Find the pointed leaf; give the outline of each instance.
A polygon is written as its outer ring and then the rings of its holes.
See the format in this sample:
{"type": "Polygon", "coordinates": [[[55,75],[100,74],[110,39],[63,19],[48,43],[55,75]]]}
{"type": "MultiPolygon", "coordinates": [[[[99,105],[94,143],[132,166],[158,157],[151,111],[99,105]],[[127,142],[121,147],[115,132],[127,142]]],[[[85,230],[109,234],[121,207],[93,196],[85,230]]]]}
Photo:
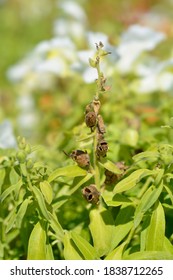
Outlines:
{"type": "Polygon", "coordinates": [[[55,232],[58,240],[61,241],[63,241],[64,237],[64,232],[62,227],[59,222],[57,217],[49,212],[48,211],[49,216],[49,220],[50,226],[55,232]]]}
{"type": "Polygon", "coordinates": [[[133,227],[133,223],[134,207],[132,206],[122,206],[116,218],[115,223],[115,230],[112,242],[113,244],[113,248],[117,247],[117,246],[127,235],[132,228],[133,227]]]}
{"type": "Polygon", "coordinates": [[[43,195],[40,190],[37,187],[33,186],[32,187],[32,191],[33,191],[39,206],[39,208],[42,214],[47,221],[49,221],[50,217],[48,213],[49,213],[47,209],[43,195]]]}
{"type": "Polygon", "coordinates": [[[130,174],[129,176],[122,180],[117,184],[116,185],[113,191],[115,195],[115,193],[118,193],[123,192],[131,189],[136,186],[136,185],[142,178],[146,176],[152,175],[156,172],[146,169],[139,169],[130,174]]]}
{"type": "Polygon", "coordinates": [[[16,227],[19,228],[20,228],[23,218],[24,217],[28,206],[31,201],[31,200],[32,199],[28,198],[24,200],[20,206],[18,211],[16,215],[16,227]]]}
{"type": "Polygon", "coordinates": [[[157,205],[152,214],[150,224],[147,231],[146,248],[147,251],[162,251],[163,249],[165,234],[165,217],[163,208],[160,202],[158,202],[157,205]]]}
{"type": "Polygon", "coordinates": [[[61,176],[70,177],[85,176],[87,173],[87,171],[83,169],[76,165],[72,165],[74,166],[67,166],[60,168],[59,168],[52,172],[48,179],[48,181],[49,183],[57,178],[61,176]]]}
{"type": "Polygon", "coordinates": [[[66,233],[65,231],[64,242],[64,256],[65,260],[83,260],[83,258],[78,249],[73,241],[71,237],[71,233],[67,231],[66,233]]]}
{"type": "Polygon", "coordinates": [[[34,227],[29,238],[28,248],[28,252],[27,259],[30,260],[46,260],[46,233],[42,226],[41,225],[39,221],[34,227]]]}
{"type": "Polygon", "coordinates": [[[122,256],[124,251],[125,246],[126,248],[127,242],[124,242],[116,248],[106,256],[105,260],[122,260],[122,256]]]}
{"type": "Polygon", "coordinates": [[[99,165],[112,172],[116,174],[121,174],[122,172],[114,163],[108,160],[104,161],[106,162],[99,162],[99,165]]]}
{"type": "Polygon", "coordinates": [[[78,234],[74,232],[71,232],[71,236],[74,242],[84,257],[85,260],[94,260],[99,259],[99,256],[98,258],[97,253],[94,247],[86,240],[78,234]]]}
{"type": "Polygon", "coordinates": [[[90,222],[89,226],[91,233],[93,241],[94,247],[96,250],[99,257],[107,254],[113,249],[113,245],[112,243],[115,231],[114,221],[110,211],[102,207],[103,208],[96,208],[91,210],[90,213],[90,222]]]}
{"type": "Polygon", "coordinates": [[[3,169],[0,169],[0,196],[1,194],[1,189],[4,182],[5,177],[6,173],[5,168],[1,168],[3,169]]]}
{"type": "Polygon", "coordinates": [[[21,179],[16,183],[17,184],[12,185],[5,190],[0,197],[0,201],[3,202],[6,197],[11,194],[11,193],[17,189],[19,190],[23,183],[21,179]]]}
{"type": "Polygon", "coordinates": [[[48,181],[42,181],[44,182],[40,182],[40,188],[43,195],[45,199],[48,204],[51,204],[53,197],[53,193],[52,188],[48,181]]]}
{"type": "Polygon", "coordinates": [[[141,199],[141,200],[136,209],[134,217],[134,226],[137,227],[141,221],[145,212],[156,202],[160,195],[162,191],[163,187],[163,181],[162,181],[159,186],[160,187],[154,188],[156,187],[152,185],[145,193],[141,199]]]}

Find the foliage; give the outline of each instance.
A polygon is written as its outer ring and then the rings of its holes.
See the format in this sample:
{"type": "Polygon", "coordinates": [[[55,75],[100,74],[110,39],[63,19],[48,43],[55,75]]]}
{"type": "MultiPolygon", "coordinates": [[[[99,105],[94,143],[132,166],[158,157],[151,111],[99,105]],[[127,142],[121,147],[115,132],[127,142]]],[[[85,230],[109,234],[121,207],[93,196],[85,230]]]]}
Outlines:
{"type": "MultiPolygon", "coordinates": [[[[69,153],[64,151],[64,163],[56,169],[54,163],[46,162],[47,157],[43,148],[29,145],[24,137],[17,137],[18,149],[1,149],[0,166],[0,195],[1,228],[0,259],[80,259],[84,260],[101,259],[111,260],[120,259],[173,259],[172,228],[173,191],[172,187],[173,155],[173,145],[168,141],[172,139],[172,120],[164,127],[153,130],[149,127],[141,131],[140,136],[139,123],[132,119],[128,127],[121,126],[122,122],[118,123],[114,116],[109,117],[110,127],[105,125],[104,109],[111,101],[111,97],[107,92],[111,89],[106,83],[106,79],[101,69],[101,62],[111,53],[104,49],[103,43],[99,42],[96,46],[95,55],[89,59],[90,67],[94,68],[98,76],[96,83],[96,91],[91,102],[86,104],[84,120],[83,124],[76,128],[75,136],[78,146],[69,153]],[[117,122],[117,127],[112,126],[117,122]],[[122,131],[120,135],[120,127],[122,131]]],[[[111,110],[121,106],[122,98],[115,106],[111,110]]],[[[122,117],[120,112],[118,118],[122,117]]]]}
{"type": "MultiPolygon", "coordinates": [[[[173,86],[172,65],[172,39],[164,28],[164,21],[159,19],[163,26],[157,31],[142,24],[132,24],[125,30],[120,23],[115,23],[114,6],[118,18],[124,2],[116,1],[93,1],[89,6],[89,0],[85,4],[90,10],[89,20],[79,1],[58,1],[58,16],[53,25],[53,37],[50,33],[53,17],[49,9],[53,8],[48,0],[27,2],[19,0],[2,5],[0,12],[3,18],[1,28],[4,35],[4,43],[0,48],[3,59],[3,74],[9,65],[7,76],[14,86],[0,91],[0,149],[0,259],[74,259],[89,260],[100,259],[104,260],[155,259],[173,259],[173,233],[172,229],[173,209],[173,145],[172,90],[173,86]],[[15,62],[14,53],[18,60],[26,51],[30,52],[16,64],[11,66],[15,62]],[[96,32],[99,17],[103,18],[99,29],[106,33],[96,32]],[[108,14],[113,17],[113,23],[105,19],[108,14]],[[13,38],[6,31],[6,27],[13,31],[13,38]],[[33,49],[29,50],[37,41],[47,39],[39,42],[33,49]],[[14,10],[20,14],[16,21],[14,10]],[[42,26],[39,35],[36,26],[42,26]],[[21,24],[22,31],[15,32],[21,24]],[[27,12],[34,7],[34,13],[27,12]],[[25,135],[17,138],[14,135],[25,135]]],[[[123,14],[125,25],[129,20],[129,7],[123,14]]],[[[142,7],[136,6],[144,13],[148,8],[149,2],[142,7]]],[[[149,23],[149,15],[157,21],[156,14],[146,14],[149,23]]],[[[129,6],[139,1],[131,0],[129,6]]],[[[139,18],[145,18],[145,14],[141,14],[139,18]]],[[[2,75],[3,84],[6,83],[2,75]]],[[[57,5],[55,0],[51,2],[57,5]]]]}

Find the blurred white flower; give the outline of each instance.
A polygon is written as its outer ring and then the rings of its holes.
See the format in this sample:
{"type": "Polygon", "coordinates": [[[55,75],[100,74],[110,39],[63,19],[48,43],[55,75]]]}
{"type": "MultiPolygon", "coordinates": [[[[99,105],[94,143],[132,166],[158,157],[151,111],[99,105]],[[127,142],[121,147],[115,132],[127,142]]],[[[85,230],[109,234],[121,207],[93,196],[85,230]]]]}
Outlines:
{"type": "Polygon", "coordinates": [[[134,64],[138,57],[145,51],[150,51],[154,49],[158,44],[166,38],[165,34],[161,33],[162,32],[157,32],[147,27],[142,26],[138,25],[133,25],[129,27],[127,31],[123,33],[121,37],[119,46],[117,47],[117,51],[120,57],[120,58],[117,64],[117,67],[120,72],[125,73],[131,72],[134,64]]]}
{"type": "Polygon", "coordinates": [[[44,73],[48,75],[53,74],[51,75],[61,76],[65,77],[67,74],[67,77],[70,73],[68,70],[70,64],[74,62],[76,59],[75,45],[73,43],[68,37],[62,37],[58,38],[53,38],[50,40],[39,43],[34,49],[27,57],[17,64],[13,66],[8,69],[7,74],[8,79],[14,82],[23,82],[23,81],[27,83],[27,78],[34,77],[36,83],[36,79],[40,73],[44,73]]]}
{"type": "Polygon", "coordinates": [[[69,16],[72,16],[70,17],[74,18],[79,21],[84,22],[85,22],[87,18],[86,19],[86,15],[83,9],[80,4],[75,1],[77,0],[65,0],[61,1],[58,1],[57,5],[58,7],[59,8],[65,13],[69,16]]]}
{"type": "Polygon", "coordinates": [[[5,120],[1,123],[0,124],[0,148],[2,149],[15,148],[17,147],[17,143],[14,135],[12,125],[10,121],[9,120],[5,120]]]}
{"type": "Polygon", "coordinates": [[[161,62],[153,61],[151,59],[151,63],[146,65],[144,64],[140,64],[136,69],[136,73],[140,76],[138,77],[140,78],[133,82],[131,86],[133,90],[137,92],[146,94],[147,93],[152,93],[156,91],[172,91],[173,89],[173,75],[170,71],[169,73],[169,68],[173,68],[173,59],[171,59],[161,62]]]}

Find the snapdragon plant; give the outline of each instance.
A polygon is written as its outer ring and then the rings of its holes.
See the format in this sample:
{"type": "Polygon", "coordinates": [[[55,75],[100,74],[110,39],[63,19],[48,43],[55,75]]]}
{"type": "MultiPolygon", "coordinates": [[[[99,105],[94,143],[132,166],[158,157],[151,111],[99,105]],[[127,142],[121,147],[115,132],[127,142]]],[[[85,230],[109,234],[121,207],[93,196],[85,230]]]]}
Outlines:
{"type": "MultiPolygon", "coordinates": [[[[171,226],[173,203],[172,175],[173,167],[173,145],[166,143],[155,143],[144,151],[137,151],[131,160],[130,165],[123,161],[113,161],[111,155],[112,151],[109,147],[107,133],[108,127],[105,123],[102,111],[102,100],[109,88],[106,83],[106,78],[101,69],[101,63],[110,53],[104,49],[103,43],[99,42],[96,46],[96,52],[94,57],[89,59],[90,66],[94,68],[97,74],[96,89],[89,104],[86,104],[83,123],[76,135],[76,149],[69,151],[64,151],[66,159],[62,166],[54,169],[40,160],[37,154],[38,148],[29,144],[24,137],[18,137],[18,149],[6,151],[0,159],[0,259],[6,259],[51,260],[55,259],[78,260],[154,259],[173,259],[172,230],[171,226]]],[[[172,129],[171,121],[168,126],[162,129],[172,129]]]]}

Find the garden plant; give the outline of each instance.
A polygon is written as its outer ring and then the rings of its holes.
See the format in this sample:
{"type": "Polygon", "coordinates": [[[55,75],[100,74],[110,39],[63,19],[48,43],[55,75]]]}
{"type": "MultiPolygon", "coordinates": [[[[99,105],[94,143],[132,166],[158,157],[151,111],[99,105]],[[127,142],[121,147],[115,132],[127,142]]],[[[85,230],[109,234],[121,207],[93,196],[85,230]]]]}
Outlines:
{"type": "MultiPolygon", "coordinates": [[[[146,120],[150,123],[141,133],[140,105],[135,115],[129,114],[128,107],[133,108],[134,96],[129,96],[125,94],[122,99],[120,94],[113,96],[110,92],[114,90],[107,83],[106,74],[102,70],[102,62],[112,55],[110,51],[106,50],[102,42],[96,42],[95,57],[89,58],[89,65],[97,72],[97,77],[94,87],[89,88],[90,102],[85,104],[81,124],[75,127],[72,134],[68,134],[68,142],[76,140],[72,150],[68,150],[72,145],[66,145],[59,156],[64,162],[57,168],[42,156],[42,147],[30,145],[25,137],[21,136],[17,138],[18,148],[14,149],[2,150],[0,156],[0,259],[57,260],[97,260],[162,259],[173,259],[173,247],[172,243],[173,235],[172,223],[173,215],[173,169],[172,118],[166,118],[167,124],[158,125],[152,132],[149,128],[155,120],[145,115],[144,126],[146,120]],[[126,128],[122,123],[121,117],[126,124],[126,128]],[[152,141],[156,134],[158,139],[152,141]],[[110,104],[115,103],[112,110],[110,104]],[[116,124],[115,122],[116,114],[118,115],[116,124]],[[108,119],[113,121],[107,123],[108,119]]],[[[57,153],[49,155],[57,157],[57,153]]]]}

